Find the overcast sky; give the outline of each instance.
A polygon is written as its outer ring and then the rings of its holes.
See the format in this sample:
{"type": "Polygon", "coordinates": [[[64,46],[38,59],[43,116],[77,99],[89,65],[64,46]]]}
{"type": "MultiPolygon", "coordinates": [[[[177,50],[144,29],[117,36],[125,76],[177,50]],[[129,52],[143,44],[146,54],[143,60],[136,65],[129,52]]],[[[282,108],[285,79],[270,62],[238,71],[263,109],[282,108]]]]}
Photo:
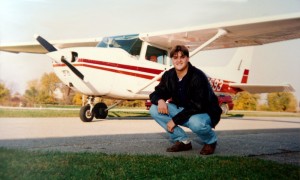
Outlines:
{"type": "MultiPolygon", "coordinates": [[[[127,0],[125,1],[113,0],[5,0],[0,0],[0,44],[34,41],[33,34],[39,34],[49,40],[56,40],[101,37],[111,35],[117,35],[156,31],[195,26],[212,23],[253,18],[291,13],[300,12],[300,0],[188,0],[184,1],[180,0],[163,0],[159,1],[147,0],[127,0]]],[[[252,68],[249,79],[250,83],[266,83],[270,84],[279,83],[291,83],[296,90],[296,95],[300,100],[300,83],[299,79],[300,75],[299,69],[300,65],[300,40],[289,41],[277,43],[256,47],[254,51],[252,68]]],[[[39,79],[44,72],[52,72],[51,60],[46,55],[24,54],[16,54],[0,52],[0,81],[4,82],[11,89],[24,93],[28,80],[39,79]]],[[[235,49],[219,50],[204,52],[192,59],[192,63],[199,66],[220,66],[226,64],[233,54],[235,49]]]]}

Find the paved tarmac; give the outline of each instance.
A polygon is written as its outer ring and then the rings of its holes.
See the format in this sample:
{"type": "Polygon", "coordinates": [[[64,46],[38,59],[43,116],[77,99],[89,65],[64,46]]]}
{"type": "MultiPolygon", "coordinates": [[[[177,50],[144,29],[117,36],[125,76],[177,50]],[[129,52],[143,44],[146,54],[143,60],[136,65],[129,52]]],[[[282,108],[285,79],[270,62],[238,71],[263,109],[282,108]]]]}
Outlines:
{"type": "MultiPolygon", "coordinates": [[[[138,118],[110,118],[103,120],[95,120],[89,123],[81,122],[79,118],[0,118],[0,147],[17,148],[32,150],[52,151],[75,152],[101,152],[111,154],[154,154],[170,156],[200,156],[199,151],[203,145],[200,139],[195,136],[189,129],[186,129],[192,141],[193,150],[184,152],[174,153],[166,153],[166,148],[173,145],[164,131],[152,118],[138,118]]],[[[262,158],[284,163],[295,164],[300,166],[300,118],[276,117],[240,117],[236,118],[223,118],[217,126],[216,131],[219,139],[217,148],[214,156],[242,156],[262,158]]]]}

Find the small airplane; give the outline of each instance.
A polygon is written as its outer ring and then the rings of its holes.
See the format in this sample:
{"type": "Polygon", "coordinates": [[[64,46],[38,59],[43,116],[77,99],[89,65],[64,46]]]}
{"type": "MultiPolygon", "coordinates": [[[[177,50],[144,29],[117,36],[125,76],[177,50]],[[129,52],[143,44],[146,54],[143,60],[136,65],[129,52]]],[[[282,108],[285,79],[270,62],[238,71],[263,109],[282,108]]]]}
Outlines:
{"type": "MultiPolygon", "coordinates": [[[[172,67],[172,62],[169,56],[171,48],[179,44],[187,46],[190,51],[190,58],[202,50],[206,50],[252,46],[259,45],[292,39],[300,38],[300,13],[287,15],[246,20],[215,24],[201,26],[182,29],[164,31],[156,32],[105,37],[101,39],[91,39],[59,41],[48,41],[40,36],[34,36],[39,43],[26,43],[0,46],[0,51],[47,54],[52,60],[54,71],[61,81],[70,88],[87,96],[87,103],[80,110],[80,117],[82,121],[87,122],[92,121],[94,117],[98,119],[106,118],[109,110],[124,100],[145,100],[149,99],[149,95],[158,83],[163,73],[172,67]],[[109,107],[102,102],[94,104],[95,97],[104,97],[119,100],[109,107]]],[[[215,76],[216,70],[203,69],[207,74],[210,82],[215,92],[235,93],[246,90],[250,92],[261,93],[279,91],[294,91],[291,85],[286,85],[246,84],[249,73],[249,61],[250,57],[240,57],[246,51],[250,52],[252,48],[245,48],[244,50],[240,50],[229,65],[232,77],[226,80],[224,73],[215,76]]]]}

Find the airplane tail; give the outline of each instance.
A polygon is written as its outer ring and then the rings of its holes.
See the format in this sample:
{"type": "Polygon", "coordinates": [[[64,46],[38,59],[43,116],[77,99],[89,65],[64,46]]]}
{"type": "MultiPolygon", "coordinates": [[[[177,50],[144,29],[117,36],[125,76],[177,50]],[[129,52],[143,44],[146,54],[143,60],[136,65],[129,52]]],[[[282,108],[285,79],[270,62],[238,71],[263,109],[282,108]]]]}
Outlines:
{"type": "Polygon", "coordinates": [[[253,52],[254,47],[245,47],[241,48],[238,48],[231,61],[226,65],[224,71],[225,69],[226,74],[228,74],[228,77],[225,78],[228,79],[228,80],[239,83],[247,83],[249,75],[252,62],[253,52]]]}
{"type": "Polygon", "coordinates": [[[247,83],[250,71],[252,61],[253,51],[254,47],[240,47],[242,48],[238,48],[230,61],[227,65],[220,67],[202,67],[202,68],[207,75],[211,77],[238,83],[247,83]]]}

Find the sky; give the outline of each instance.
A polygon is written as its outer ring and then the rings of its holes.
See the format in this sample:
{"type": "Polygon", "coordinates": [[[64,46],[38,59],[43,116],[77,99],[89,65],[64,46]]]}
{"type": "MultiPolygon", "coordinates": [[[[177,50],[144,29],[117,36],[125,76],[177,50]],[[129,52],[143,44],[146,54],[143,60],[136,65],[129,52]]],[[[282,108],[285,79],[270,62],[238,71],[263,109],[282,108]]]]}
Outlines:
{"type": "MultiPolygon", "coordinates": [[[[277,15],[300,12],[300,0],[188,0],[184,1],[174,0],[163,0],[159,1],[147,0],[127,0],[125,1],[113,0],[0,0],[0,44],[27,42],[34,42],[33,34],[38,34],[50,41],[55,40],[90,38],[97,38],[106,36],[127,34],[158,31],[181,28],[228,21],[277,15]]],[[[254,47],[254,51],[252,67],[249,78],[249,83],[265,83],[269,84],[284,83],[290,83],[296,90],[296,97],[300,100],[300,83],[299,81],[300,73],[299,69],[300,65],[300,39],[254,47]]],[[[28,81],[40,78],[43,73],[48,73],[53,71],[50,58],[45,55],[29,54],[22,53],[18,54],[0,52],[0,82],[4,82],[13,92],[17,92],[24,93],[28,81]]],[[[203,66],[223,66],[229,61],[236,49],[226,49],[201,52],[192,59],[192,63],[200,68],[203,66]]]]}

